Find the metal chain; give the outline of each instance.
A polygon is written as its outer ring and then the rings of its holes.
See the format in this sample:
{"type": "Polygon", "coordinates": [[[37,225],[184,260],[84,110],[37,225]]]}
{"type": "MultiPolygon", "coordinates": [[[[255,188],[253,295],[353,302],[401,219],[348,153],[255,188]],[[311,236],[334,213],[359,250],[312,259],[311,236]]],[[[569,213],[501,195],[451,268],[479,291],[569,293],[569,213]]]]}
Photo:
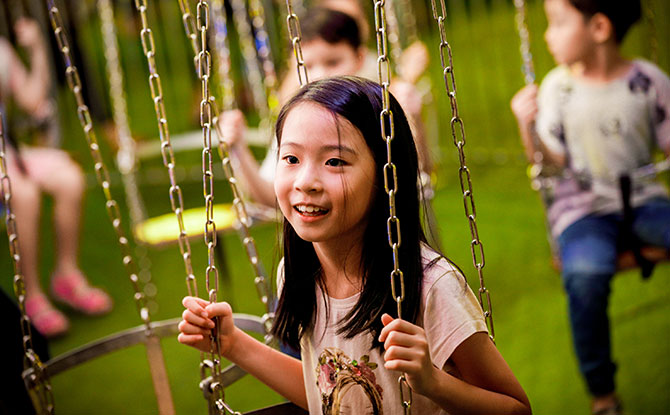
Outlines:
{"type": "Polygon", "coordinates": [[[647,23],[649,32],[650,42],[650,56],[653,62],[658,63],[658,40],[656,27],[655,20],[655,14],[653,9],[651,0],[645,0],[642,5],[643,9],[643,14],[647,23]]]}
{"type": "Polygon", "coordinates": [[[25,281],[21,269],[21,258],[19,248],[19,239],[15,216],[11,208],[11,182],[7,172],[3,115],[0,111],[0,189],[3,199],[5,214],[6,229],[8,237],[10,255],[12,259],[14,268],[13,287],[18,303],[20,314],[21,337],[24,352],[23,365],[24,370],[33,369],[29,381],[36,391],[36,396],[39,402],[38,414],[54,414],[54,401],[51,383],[45,367],[33,347],[32,332],[29,318],[26,312],[26,302],[25,281]]]}
{"type": "MultiPolygon", "coordinates": [[[[381,138],[385,141],[387,150],[387,160],[383,168],[385,190],[389,198],[389,217],[387,221],[387,232],[388,240],[393,256],[393,269],[390,275],[390,280],[392,295],[397,305],[398,318],[402,319],[402,304],[405,294],[404,276],[399,263],[399,249],[401,245],[401,231],[400,220],[396,215],[396,197],[398,190],[397,172],[396,167],[392,160],[392,142],[394,138],[394,122],[393,113],[390,108],[390,94],[389,90],[391,79],[391,73],[388,53],[387,24],[384,0],[373,0],[374,10],[376,39],[378,55],[377,64],[379,82],[382,89],[382,109],[380,116],[381,138]],[[396,287],[399,283],[400,292],[398,295],[396,287]]],[[[412,391],[403,373],[398,379],[400,395],[400,401],[405,414],[411,414],[412,396],[412,391]],[[408,400],[405,399],[405,390],[408,390],[408,400]]]]}
{"type": "MultiPolygon", "coordinates": [[[[177,218],[179,229],[178,242],[186,273],[186,284],[189,296],[198,296],[198,291],[191,261],[191,249],[183,218],[184,206],[182,192],[176,180],[174,152],[171,143],[168,122],[165,110],[161,80],[157,70],[155,55],[155,44],[152,31],[149,27],[147,13],[147,0],[135,0],[135,6],[140,14],[142,27],[140,36],[144,54],[147,60],[149,72],[149,84],[157,120],[161,147],[161,153],[164,166],[168,169],[168,175],[170,182],[169,195],[171,207],[177,218]]],[[[187,22],[184,18],[185,26],[189,26],[187,22]]]]}
{"type": "MultiPolygon", "coordinates": [[[[219,276],[215,261],[215,249],[217,242],[217,232],[214,220],[214,178],[212,166],[212,147],[211,149],[213,111],[209,82],[211,74],[211,56],[208,49],[207,40],[207,31],[209,27],[209,3],[205,0],[200,0],[197,5],[196,14],[196,27],[200,35],[200,49],[196,59],[198,77],[201,81],[200,124],[202,128],[203,136],[202,166],[203,178],[203,191],[206,215],[204,231],[204,239],[207,249],[207,266],[205,272],[205,282],[209,303],[217,302],[219,276]]],[[[214,318],[215,327],[210,334],[210,367],[201,366],[201,372],[208,368],[214,381],[210,386],[211,395],[209,399],[210,411],[215,408],[221,413],[225,413],[225,401],[224,390],[218,379],[221,374],[220,331],[221,327],[219,318],[214,318]]]]}
{"type": "Polygon", "coordinates": [[[231,0],[231,4],[235,26],[239,37],[240,45],[242,54],[248,74],[248,84],[250,85],[255,104],[260,116],[261,120],[270,120],[268,104],[268,98],[266,95],[266,91],[263,87],[263,73],[261,72],[260,63],[257,57],[254,39],[251,26],[248,20],[248,14],[244,0],[231,0]]]}
{"type": "MultiPolygon", "coordinates": [[[[98,0],[98,9],[100,17],[107,73],[109,80],[114,123],[116,127],[119,141],[119,147],[116,157],[117,165],[121,173],[130,215],[133,232],[138,225],[146,219],[146,211],[137,184],[135,173],[136,162],[135,145],[131,135],[128,119],[126,99],[117,41],[117,35],[114,23],[114,13],[110,0],[98,0]]],[[[150,261],[146,247],[135,236],[136,252],[139,266],[139,276],[143,284],[143,289],[149,309],[154,312],[159,308],[155,298],[156,287],[151,281],[150,261]]]]}
{"type": "MultiPolygon", "coordinates": [[[[259,297],[265,308],[265,314],[263,317],[266,335],[266,341],[270,340],[270,333],[274,318],[274,313],[273,306],[275,302],[275,296],[270,286],[269,279],[258,256],[257,249],[255,241],[250,232],[251,221],[246,208],[242,193],[237,185],[237,180],[234,173],[231,161],[230,153],[230,149],[224,138],[223,132],[217,118],[213,120],[218,139],[218,149],[222,164],[223,171],[230,186],[233,196],[233,204],[240,227],[239,233],[249,260],[254,270],[255,276],[254,283],[259,297]]],[[[217,113],[214,100],[212,98],[212,105],[214,105],[214,112],[217,113]]]]}
{"type": "Polygon", "coordinates": [[[459,170],[459,178],[463,197],[465,213],[470,228],[471,238],[470,247],[474,266],[478,274],[480,287],[478,294],[480,304],[482,308],[491,339],[495,341],[495,336],[493,324],[492,306],[489,292],[485,285],[483,271],[485,264],[483,245],[479,237],[476,219],[476,212],[470,171],[466,164],[464,147],[466,143],[464,124],[459,114],[456,96],[456,86],[451,48],[447,40],[445,24],[446,9],[445,0],[440,0],[441,14],[437,10],[436,0],[431,0],[433,16],[437,22],[440,34],[440,41],[439,50],[446,91],[449,98],[452,116],[450,123],[453,142],[458,151],[460,165],[459,170]]]}
{"type": "Polygon", "coordinates": [[[286,0],[287,10],[287,20],[288,34],[293,48],[299,84],[301,87],[309,82],[307,71],[304,61],[301,45],[301,40],[302,36],[300,26],[299,17],[294,11],[292,4],[292,0],[286,0]]]}
{"type": "Polygon", "coordinates": [[[212,0],[212,14],[214,29],[214,42],[216,53],[216,69],[219,80],[220,88],[224,110],[232,110],[235,105],[235,101],[234,84],[230,76],[231,66],[230,50],[228,42],[228,34],[226,14],[224,4],[222,0],[212,0]]]}
{"type": "Polygon", "coordinates": [[[270,118],[266,120],[267,128],[271,128],[279,108],[278,85],[276,72],[274,63],[271,56],[271,50],[269,37],[265,25],[265,13],[260,0],[249,0],[249,8],[251,19],[255,34],[257,53],[261,60],[261,64],[264,74],[264,79],[265,91],[270,118]]]}
{"type": "Polygon", "coordinates": [[[412,2],[411,0],[401,0],[397,3],[400,5],[403,25],[403,32],[406,34],[407,44],[411,44],[417,40],[418,40],[418,33],[417,28],[416,15],[413,9],[412,2]]]}
{"type": "Polygon", "coordinates": [[[66,33],[63,28],[62,20],[59,10],[55,4],[55,0],[46,0],[52,27],[66,67],[65,73],[67,82],[76,100],[78,117],[87,141],[89,150],[94,162],[94,168],[98,182],[102,188],[106,201],[105,206],[115,231],[122,255],[122,262],[133,286],[135,303],[139,314],[148,332],[151,331],[151,320],[144,293],[137,272],[134,259],[129,245],[129,241],[125,234],[117,201],[112,197],[109,173],[102,159],[88,108],[85,103],[82,94],[82,87],[79,75],[70,53],[70,48],[66,33]]]}
{"type": "Polygon", "coordinates": [[[529,33],[527,25],[525,0],[514,0],[514,3],[516,11],[516,15],[515,17],[517,30],[520,40],[520,49],[522,60],[522,69],[524,76],[525,83],[528,85],[534,82],[536,77],[534,71],[533,58],[530,47],[529,33]]]}

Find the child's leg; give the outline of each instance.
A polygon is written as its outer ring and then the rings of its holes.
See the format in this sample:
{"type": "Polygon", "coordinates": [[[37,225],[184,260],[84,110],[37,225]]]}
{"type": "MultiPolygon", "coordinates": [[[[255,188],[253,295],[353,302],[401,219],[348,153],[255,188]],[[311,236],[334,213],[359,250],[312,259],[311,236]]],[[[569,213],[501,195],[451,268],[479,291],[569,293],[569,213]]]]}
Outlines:
{"type": "Polygon", "coordinates": [[[55,274],[64,274],[78,271],[77,258],[78,254],[81,208],[81,204],[85,185],[82,170],[69,157],[65,152],[53,149],[32,149],[25,157],[31,177],[46,192],[53,196],[54,202],[54,224],[57,241],[56,264],[55,274]]]}
{"type": "Polygon", "coordinates": [[[633,232],[639,237],[642,243],[651,245],[664,247],[670,249],[670,199],[663,199],[659,198],[653,200],[642,206],[634,210],[633,232]]]}
{"type": "Polygon", "coordinates": [[[608,395],[615,390],[614,381],[615,365],[611,360],[609,320],[607,313],[608,298],[610,291],[610,281],[616,270],[618,225],[615,216],[589,216],[579,220],[567,228],[559,238],[561,252],[563,284],[568,296],[570,320],[572,328],[573,340],[581,371],[586,380],[590,393],[594,396],[608,395]]]}
{"type": "Polygon", "coordinates": [[[8,168],[12,191],[11,208],[15,216],[19,245],[19,251],[21,259],[21,271],[24,277],[27,299],[42,293],[38,268],[38,248],[41,200],[40,190],[37,185],[24,175],[14,166],[10,164],[8,168]]]}

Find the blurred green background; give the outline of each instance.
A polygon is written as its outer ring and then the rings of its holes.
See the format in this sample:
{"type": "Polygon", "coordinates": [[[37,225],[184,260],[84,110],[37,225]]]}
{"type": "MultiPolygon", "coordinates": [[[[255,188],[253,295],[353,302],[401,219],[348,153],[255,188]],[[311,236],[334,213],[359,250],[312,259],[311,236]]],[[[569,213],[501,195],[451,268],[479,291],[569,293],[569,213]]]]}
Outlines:
{"type": "MultiPolygon", "coordinates": [[[[525,389],[537,414],[588,413],[588,400],[571,347],[565,300],[559,275],[552,267],[541,202],[528,185],[526,165],[509,105],[510,98],[523,84],[513,5],[509,0],[448,0],[447,34],[453,53],[458,102],[467,133],[467,160],[472,173],[480,236],[486,252],[484,274],[492,296],[497,345],[525,389]]],[[[650,281],[642,281],[635,270],[620,273],[614,280],[610,306],[614,355],[618,364],[617,387],[629,414],[659,414],[668,412],[670,383],[670,287],[670,263],[659,265],[650,281]]],[[[73,325],[68,336],[50,342],[52,357],[100,337],[140,324],[129,283],[120,260],[120,251],[105,212],[102,191],[96,186],[92,165],[68,89],[61,86],[58,90],[64,146],[82,164],[90,180],[83,217],[80,265],[92,281],[107,288],[116,303],[113,313],[100,318],[90,318],[67,311],[73,325]]],[[[450,115],[438,53],[439,38],[428,1],[413,1],[411,10],[431,55],[431,63],[422,84],[428,104],[424,115],[438,166],[436,195],[433,204],[438,220],[440,240],[447,255],[463,268],[473,289],[479,287],[469,248],[470,235],[460,192],[457,158],[448,123],[450,115]]],[[[137,346],[104,357],[52,378],[57,414],[145,414],[157,412],[143,347],[137,346]]],[[[198,129],[197,102],[201,90],[192,68],[191,54],[183,29],[177,1],[149,1],[149,22],[156,38],[157,62],[162,79],[171,133],[175,134],[198,129]]],[[[133,1],[116,1],[116,17],[133,135],[140,141],[159,140],[147,82],[148,73],[138,36],[133,1]]],[[[206,413],[206,405],[199,390],[198,353],[171,338],[162,341],[177,413],[206,413]]],[[[154,321],[180,316],[182,297],[186,294],[185,275],[177,244],[149,249],[152,279],[158,290],[154,321]]],[[[632,29],[623,47],[627,55],[655,59],[667,73],[670,69],[669,31],[670,5],[666,0],[647,0],[655,28],[646,19],[632,29]]],[[[77,2],[68,18],[76,24],[78,41],[85,58],[90,81],[101,94],[101,103],[108,102],[100,22],[94,2],[77,2]]],[[[238,237],[233,232],[223,237],[232,283],[219,297],[233,301],[236,311],[261,315],[263,308],[253,287],[253,273],[238,237]]],[[[139,165],[140,188],[150,215],[170,212],[167,177],[159,157],[139,165]]],[[[283,399],[249,376],[226,390],[227,401],[235,410],[248,411],[283,399]]],[[[176,154],[186,207],[203,205],[199,150],[176,154]]],[[[541,1],[529,1],[528,21],[538,80],[554,65],[542,39],[546,24],[541,1]]],[[[281,71],[290,52],[286,46],[284,24],[285,2],[265,2],[277,67],[281,71]]],[[[266,268],[273,271],[278,259],[276,223],[259,225],[252,230],[266,268]]],[[[50,211],[52,201],[44,201],[40,268],[44,284],[48,284],[54,256],[50,211]]],[[[12,293],[12,270],[6,239],[1,238],[0,288],[12,293]]],[[[207,252],[200,238],[192,241],[193,262],[202,291],[207,252]]],[[[217,166],[216,201],[229,201],[230,192],[217,166]]],[[[113,194],[122,206],[127,226],[124,191],[117,173],[113,172],[113,194]]],[[[102,127],[98,133],[109,169],[114,170],[113,155],[102,127]]],[[[237,94],[246,103],[245,84],[238,82],[237,94]]],[[[12,15],[16,1],[8,1],[3,13],[12,15]]],[[[239,47],[233,46],[233,61],[240,62],[239,47]]],[[[231,32],[232,43],[237,46],[235,32],[231,32]]],[[[235,73],[238,81],[245,77],[239,71],[235,73]]],[[[371,4],[364,3],[371,17],[371,4]]]]}

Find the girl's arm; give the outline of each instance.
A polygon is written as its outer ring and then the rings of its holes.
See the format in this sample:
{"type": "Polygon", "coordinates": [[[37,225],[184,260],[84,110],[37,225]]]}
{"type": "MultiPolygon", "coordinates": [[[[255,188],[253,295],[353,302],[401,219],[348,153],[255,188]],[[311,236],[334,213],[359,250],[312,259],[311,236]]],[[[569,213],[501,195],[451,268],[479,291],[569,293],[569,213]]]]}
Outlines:
{"type": "Polygon", "coordinates": [[[39,26],[34,20],[20,19],[15,26],[17,37],[17,42],[29,51],[30,69],[29,72],[12,49],[10,56],[10,74],[9,79],[11,92],[19,106],[34,116],[41,117],[47,115],[39,112],[46,110],[43,106],[48,100],[50,80],[47,52],[39,26]]]}
{"type": "Polygon", "coordinates": [[[301,361],[284,354],[262,343],[238,328],[234,326],[232,309],[228,303],[211,303],[196,297],[185,297],[182,303],[186,308],[182,316],[183,320],[179,325],[180,333],[178,337],[179,342],[192,346],[204,352],[209,352],[210,341],[209,336],[214,326],[213,318],[218,317],[220,326],[221,354],[286,398],[301,407],[307,409],[307,401],[303,378],[301,361]]]}
{"type": "Polygon", "coordinates": [[[391,318],[388,314],[381,317],[385,325],[380,336],[386,350],[384,356],[386,369],[401,371],[407,375],[407,379],[413,390],[427,397],[449,413],[470,414],[492,413],[501,414],[531,414],[530,405],[525,393],[509,367],[491,341],[486,333],[478,332],[468,338],[456,348],[451,357],[463,380],[457,378],[436,367],[432,363],[425,334],[422,328],[405,321],[391,318]]]}
{"type": "Polygon", "coordinates": [[[243,113],[239,110],[223,111],[219,117],[218,123],[223,137],[230,147],[232,154],[238,162],[236,173],[240,173],[247,183],[246,187],[254,201],[267,206],[276,208],[276,201],[273,184],[261,176],[259,165],[244,139],[246,131],[246,125],[243,113]]]}

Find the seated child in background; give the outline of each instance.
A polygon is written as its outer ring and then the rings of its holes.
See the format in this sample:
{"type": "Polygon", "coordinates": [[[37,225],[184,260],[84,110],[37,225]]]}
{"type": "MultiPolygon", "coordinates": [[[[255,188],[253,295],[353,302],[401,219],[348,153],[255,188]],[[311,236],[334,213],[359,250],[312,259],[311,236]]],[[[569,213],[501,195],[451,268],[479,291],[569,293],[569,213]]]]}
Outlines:
{"type": "MultiPolygon", "coordinates": [[[[559,244],[563,284],[568,296],[573,339],[580,369],[592,398],[592,413],[618,415],[621,407],[616,391],[614,377],[616,366],[611,357],[609,320],[607,310],[611,279],[616,271],[618,245],[621,241],[622,205],[618,187],[618,178],[652,162],[654,150],[658,147],[670,157],[670,79],[654,64],[640,60],[630,61],[621,55],[620,46],[626,32],[641,17],[640,1],[580,0],[545,0],[545,8],[549,24],[545,36],[550,51],[559,65],[546,76],[540,87],[530,85],[520,90],[510,103],[519,124],[522,139],[529,161],[538,149],[544,156],[544,161],[561,167],[566,173],[560,176],[547,212],[553,234],[559,244]],[[536,148],[532,134],[538,134],[540,148],[536,148]]],[[[632,232],[644,244],[670,248],[670,201],[667,190],[657,181],[634,182],[632,194],[633,217],[632,232]]]]}
{"type": "MultiPolygon", "coordinates": [[[[373,80],[377,79],[376,66],[373,74],[361,74],[365,67],[366,48],[362,41],[359,27],[354,19],[350,15],[327,8],[316,7],[311,9],[300,19],[302,36],[301,48],[310,81],[338,75],[354,75],[371,76],[373,80]]],[[[248,191],[253,201],[275,208],[276,204],[272,184],[277,159],[276,148],[271,146],[261,167],[245,143],[246,122],[240,110],[222,112],[219,119],[224,138],[230,146],[236,172],[244,179],[248,191]]],[[[394,80],[391,84],[392,91],[397,95],[406,112],[411,115],[412,123],[420,140],[420,161],[422,170],[429,173],[432,167],[426,141],[423,137],[421,121],[421,98],[410,83],[394,80]]],[[[287,74],[280,91],[280,98],[283,102],[299,87],[295,67],[295,62],[291,60],[287,74]]]]}
{"type": "MultiPolygon", "coordinates": [[[[54,308],[41,287],[38,262],[38,252],[41,200],[43,192],[52,196],[54,201],[54,221],[56,241],[55,267],[51,280],[52,297],[83,313],[95,315],[111,311],[112,303],[108,295],[99,289],[90,286],[77,264],[81,207],[85,183],[82,171],[65,152],[54,148],[15,146],[8,148],[7,168],[12,185],[12,210],[15,214],[19,238],[22,272],[25,279],[26,301],[26,311],[37,330],[46,337],[53,337],[65,333],[70,325],[64,314],[54,308]]],[[[43,120],[54,116],[54,107],[48,97],[50,79],[46,47],[38,24],[32,20],[22,19],[16,23],[17,42],[28,50],[30,61],[30,70],[26,69],[9,43],[0,37],[0,111],[4,114],[5,101],[12,97],[17,104],[32,117],[43,120]]]]}
{"type": "Polygon", "coordinates": [[[393,270],[393,254],[387,243],[388,197],[384,188],[384,166],[387,160],[386,142],[380,139],[381,85],[359,77],[335,77],[307,84],[281,109],[276,128],[279,159],[273,188],[284,218],[283,257],[278,268],[279,301],[272,332],[280,342],[301,349],[302,362],[267,346],[234,326],[232,310],[228,303],[213,303],[194,297],[186,297],[178,341],[208,352],[214,317],[219,319],[221,354],[311,414],[404,414],[397,378],[404,372],[413,391],[412,412],[418,414],[476,413],[481,414],[530,414],[530,404],[520,384],[488,336],[481,306],[458,268],[427,243],[421,223],[421,202],[416,185],[419,173],[417,153],[409,124],[397,100],[391,94],[390,107],[394,115],[395,138],[392,142],[393,161],[397,168],[397,188],[396,209],[402,240],[397,252],[404,276],[403,320],[390,317],[398,312],[388,277],[393,270]]]}

